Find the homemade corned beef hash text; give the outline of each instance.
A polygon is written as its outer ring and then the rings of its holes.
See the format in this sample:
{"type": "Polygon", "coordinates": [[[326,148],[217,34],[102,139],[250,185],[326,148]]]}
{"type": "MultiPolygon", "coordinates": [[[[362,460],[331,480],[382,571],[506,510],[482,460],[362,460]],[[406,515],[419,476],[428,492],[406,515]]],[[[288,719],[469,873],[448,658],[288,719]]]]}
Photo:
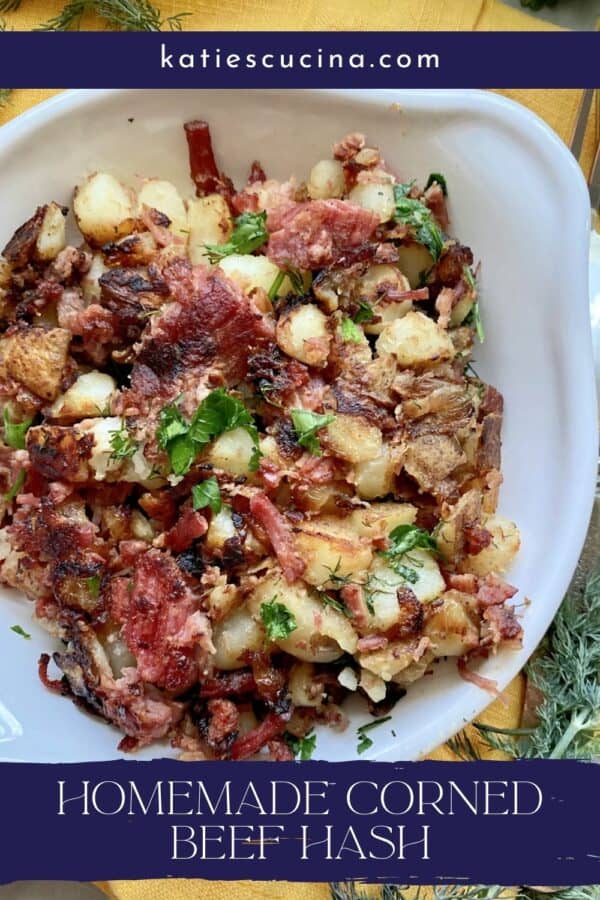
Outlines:
{"type": "Polygon", "coordinates": [[[121,749],[132,750],[167,736],[187,758],[307,757],[316,722],[344,728],[343,698],[353,691],[365,696],[371,713],[380,717],[442,657],[456,657],[461,675],[492,692],[495,684],[472,671],[473,660],[521,643],[522,631],[509,600],[517,591],[501,578],[520,547],[517,527],[497,513],[503,396],[480,379],[470,363],[475,339],[483,339],[472,250],[449,237],[445,178],[433,173],[424,187],[400,181],[360,133],[350,134],[333,147],[333,157],[315,163],[306,182],[272,180],[255,161],[241,191],[217,167],[206,122],[185,124],[195,196],[184,201],[172,183],[152,177],[131,188],[104,171],[91,174],[75,189],[72,214],[83,239],[66,244],[67,209],[54,202],[39,207],[7,244],[0,260],[0,362],[3,405],[1,579],[34,600],[36,621],[61,642],[60,650],[39,660],[40,679],[122,730],[121,749]]]}

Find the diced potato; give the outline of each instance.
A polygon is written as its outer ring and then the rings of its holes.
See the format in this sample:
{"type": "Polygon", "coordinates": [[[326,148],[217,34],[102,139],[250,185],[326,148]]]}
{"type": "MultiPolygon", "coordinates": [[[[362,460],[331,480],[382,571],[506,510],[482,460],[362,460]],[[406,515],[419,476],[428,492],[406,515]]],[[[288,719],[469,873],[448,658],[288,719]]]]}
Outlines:
{"type": "Polygon", "coordinates": [[[77,225],[85,238],[91,246],[100,246],[131,233],[135,228],[136,201],[133,191],[122,184],[110,174],[98,172],[88,177],[80,186],[75,189],[73,205],[77,225]]]}
{"type": "Polygon", "coordinates": [[[380,223],[388,222],[393,216],[395,211],[395,203],[393,185],[389,182],[368,181],[357,183],[347,196],[350,202],[375,213],[379,218],[380,223]]]}
{"type": "Polygon", "coordinates": [[[478,554],[468,556],[460,563],[459,568],[461,572],[471,572],[477,575],[482,576],[492,573],[502,574],[510,567],[520,548],[520,533],[515,523],[499,515],[495,515],[484,521],[483,525],[493,536],[492,542],[478,554]]]}
{"type": "Polygon", "coordinates": [[[397,574],[390,567],[384,558],[376,556],[369,571],[370,577],[370,588],[373,593],[374,606],[377,610],[378,594],[383,593],[391,593],[395,599],[397,587],[409,587],[421,603],[427,603],[439,597],[445,588],[445,583],[440,571],[438,564],[431,553],[421,548],[414,548],[399,561],[413,572],[416,579],[414,583],[397,574]]]}
{"type": "Polygon", "coordinates": [[[385,681],[381,678],[368,670],[363,668],[361,672],[359,685],[374,703],[378,703],[385,699],[387,690],[385,681]]]}
{"type": "Polygon", "coordinates": [[[355,670],[347,665],[338,673],[338,681],[340,685],[350,691],[356,691],[358,687],[358,677],[355,670]]]}
{"type": "Polygon", "coordinates": [[[410,311],[402,318],[395,320],[384,328],[377,341],[376,348],[379,355],[393,354],[401,367],[426,365],[453,358],[454,348],[451,338],[436,322],[421,312],[410,311]]]}
{"type": "Polygon", "coordinates": [[[342,613],[330,606],[325,606],[314,593],[298,582],[290,586],[280,576],[268,575],[256,588],[248,602],[257,621],[260,621],[260,608],[264,602],[269,602],[274,599],[286,607],[293,616],[297,627],[284,639],[276,641],[277,646],[286,652],[308,662],[330,662],[338,658],[343,652],[354,653],[356,649],[357,636],[349,621],[342,613]]]}
{"type": "Polygon", "coordinates": [[[317,162],[311,170],[307,184],[308,195],[312,199],[319,199],[338,198],[342,196],[345,190],[345,176],[343,166],[339,161],[330,159],[325,159],[317,162]]]}
{"type": "Polygon", "coordinates": [[[167,216],[171,220],[170,230],[175,234],[187,239],[188,222],[187,213],[184,203],[176,187],[170,182],[156,178],[145,180],[138,194],[138,201],[140,210],[145,206],[155,209],[167,216]]]}
{"type": "MultiPolygon", "coordinates": [[[[263,289],[267,294],[280,273],[280,269],[265,256],[255,256],[248,254],[233,254],[226,257],[219,262],[219,266],[227,276],[233,281],[248,295],[257,288],[263,289]]],[[[277,292],[277,296],[286,296],[291,290],[291,285],[289,280],[286,276],[277,292]]]]}
{"type": "Polygon", "coordinates": [[[446,518],[438,527],[436,533],[436,540],[438,551],[445,560],[451,562],[456,562],[464,556],[464,526],[480,524],[482,501],[480,490],[472,489],[463,494],[458,501],[449,511],[446,518]]]}
{"type": "Polygon", "coordinates": [[[399,471],[401,463],[401,453],[396,449],[384,444],[380,454],[371,460],[366,460],[355,465],[354,472],[354,481],[358,495],[362,498],[369,500],[386,495],[393,492],[395,484],[395,475],[399,471]]]}
{"type": "Polygon", "coordinates": [[[96,481],[106,479],[107,474],[121,468],[122,460],[114,459],[112,445],[113,433],[121,431],[123,427],[123,423],[120,417],[106,417],[85,419],[73,426],[78,433],[92,435],[94,439],[94,444],[89,462],[90,466],[94,472],[96,481]]]}
{"type": "Polygon", "coordinates": [[[378,676],[385,681],[395,680],[398,675],[420,658],[419,639],[405,639],[407,640],[392,642],[385,648],[358,655],[361,667],[378,676]]]}
{"type": "Polygon", "coordinates": [[[108,271],[108,267],[105,262],[102,254],[94,254],[89,270],[85,273],[81,281],[81,286],[84,299],[88,304],[99,301],[101,290],[99,280],[104,273],[108,271]]]}
{"type": "Polygon", "coordinates": [[[475,301],[474,293],[470,292],[464,295],[453,308],[450,319],[450,327],[456,327],[461,324],[471,311],[475,301]]]}
{"type": "Polygon", "coordinates": [[[401,270],[409,281],[411,288],[418,288],[422,282],[423,278],[434,265],[434,261],[426,246],[416,243],[403,243],[397,248],[398,256],[398,265],[401,270]]]}
{"type": "Polygon", "coordinates": [[[436,657],[451,656],[461,656],[479,645],[479,625],[475,608],[476,600],[474,596],[450,589],[441,596],[442,604],[428,609],[423,634],[431,639],[432,649],[436,657]]]}
{"type": "Polygon", "coordinates": [[[48,204],[37,240],[35,254],[38,259],[45,262],[55,259],[58,254],[66,245],[66,209],[53,202],[48,204]]]}
{"type": "Polygon", "coordinates": [[[120,627],[110,631],[103,639],[102,644],[110,667],[115,678],[120,678],[125,668],[135,668],[136,662],[135,658],[131,653],[121,636],[120,627]]]}
{"type": "Polygon", "coordinates": [[[248,651],[259,651],[264,644],[264,633],[262,628],[250,611],[246,606],[240,606],[225,618],[213,625],[212,641],[217,652],[210,658],[216,668],[224,670],[233,670],[244,666],[244,654],[248,651]]]}
{"type": "Polygon", "coordinates": [[[338,414],[332,422],[327,426],[323,439],[330,451],[335,455],[352,463],[360,463],[375,459],[382,453],[382,435],[379,428],[369,423],[362,417],[343,414],[338,414]]]}
{"type": "Polygon", "coordinates": [[[58,395],[67,360],[71,336],[70,332],[61,328],[46,329],[38,327],[29,327],[0,338],[0,377],[10,377],[21,383],[33,393],[46,400],[53,401],[58,395]]]}
{"type": "Polygon", "coordinates": [[[208,460],[216,467],[234,475],[251,475],[250,464],[254,449],[254,442],[246,429],[240,427],[224,433],[215,440],[208,451],[208,460]]]}
{"type": "Polygon", "coordinates": [[[317,587],[327,586],[332,587],[339,587],[339,578],[354,577],[368,568],[372,559],[372,553],[369,541],[351,532],[347,527],[341,526],[337,531],[332,529],[329,523],[323,519],[316,518],[302,524],[295,536],[296,548],[307,565],[303,577],[306,582],[317,587]],[[338,582],[332,581],[332,574],[338,578],[338,582]]]}
{"type": "Polygon", "coordinates": [[[375,264],[370,266],[360,280],[360,299],[372,307],[380,321],[374,322],[364,322],[363,327],[367,334],[379,334],[388,323],[404,315],[413,307],[411,299],[387,302],[385,298],[386,291],[391,289],[395,292],[401,292],[410,290],[410,284],[397,266],[386,264],[375,264]]]}
{"type": "Polygon", "coordinates": [[[235,585],[227,582],[227,576],[222,574],[217,577],[217,582],[207,595],[206,602],[210,617],[213,623],[222,619],[226,616],[237,606],[239,597],[239,588],[235,585]]]}
{"type": "Polygon", "coordinates": [[[206,535],[206,546],[212,549],[219,549],[223,547],[226,541],[236,536],[236,530],[233,522],[231,509],[227,506],[223,506],[218,514],[212,516],[208,531],[206,535]]]}
{"type": "Polygon", "coordinates": [[[56,419],[79,418],[104,416],[110,408],[112,396],[117,386],[115,380],[109,375],[96,370],[80,375],[67,391],[56,399],[49,412],[49,417],[56,419]]]}
{"type": "Polygon", "coordinates": [[[410,504],[389,502],[372,504],[367,508],[358,509],[353,511],[348,518],[359,535],[368,537],[372,540],[383,537],[387,537],[392,530],[399,525],[414,524],[418,510],[410,504]]]}
{"type": "Polygon", "coordinates": [[[325,695],[322,684],[315,680],[315,668],[313,664],[308,662],[300,662],[293,665],[290,671],[288,683],[288,689],[292,702],[295,707],[318,707],[322,705],[325,695]]]}
{"type": "Polygon", "coordinates": [[[221,244],[227,242],[233,230],[233,222],[229,208],[224,198],[218,194],[211,194],[204,197],[188,199],[188,226],[189,230],[188,245],[188,253],[191,261],[195,264],[208,262],[208,258],[204,244],[221,244]]]}
{"type": "Polygon", "coordinates": [[[276,328],[276,338],[278,346],[289,356],[309,365],[320,367],[326,365],[332,336],[328,328],[328,319],[318,307],[312,304],[302,304],[286,312],[279,318],[276,328]]]}
{"type": "Polygon", "coordinates": [[[151,544],[155,536],[153,527],[147,518],[139,510],[134,509],[131,514],[130,524],[132,533],[135,538],[139,540],[144,540],[151,544]]]}

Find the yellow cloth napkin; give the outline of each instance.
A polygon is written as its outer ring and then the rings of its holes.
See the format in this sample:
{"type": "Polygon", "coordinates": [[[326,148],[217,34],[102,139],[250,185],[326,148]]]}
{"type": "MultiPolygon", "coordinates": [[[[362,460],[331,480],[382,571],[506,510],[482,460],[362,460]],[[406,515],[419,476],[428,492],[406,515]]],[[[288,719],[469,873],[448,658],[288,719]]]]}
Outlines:
{"type": "MultiPolygon", "coordinates": [[[[186,30],[478,30],[550,30],[553,26],[492,0],[379,0],[374,15],[373,7],[358,0],[309,0],[301,4],[293,0],[219,0],[163,0],[158,4],[164,16],[189,9],[193,14],[183,22],[186,30]]],[[[285,882],[209,882],[201,880],[179,880],[113,881],[97,885],[113,900],[221,900],[226,897],[230,900],[329,900],[330,894],[326,884],[293,884],[285,882]]],[[[499,92],[537,112],[567,143],[572,134],[581,92],[570,90],[505,90],[499,92]]],[[[519,676],[511,684],[500,699],[491,704],[480,719],[500,727],[515,727],[520,720],[524,691],[523,677],[519,676]]],[[[55,14],[64,4],[63,0],[40,0],[34,4],[25,3],[20,11],[6,16],[9,26],[28,31],[55,14]]],[[[15,91],[8,106],[0,110],[0,125],[58,91],[40,90],[15,91]]],[[[582,156],[582,167],[587,174],[591,166],[595,131],[593,119],[588,128],[582,156]]],[[[454,758],[447,748],[439,748],[429,758],[441,760],[454,758]]],[[[92,15],[83,22],[85,28],[103,27],[92,15]]],[[[477,743],[477,734],[470,730],[471,738],[477,743]]]]}

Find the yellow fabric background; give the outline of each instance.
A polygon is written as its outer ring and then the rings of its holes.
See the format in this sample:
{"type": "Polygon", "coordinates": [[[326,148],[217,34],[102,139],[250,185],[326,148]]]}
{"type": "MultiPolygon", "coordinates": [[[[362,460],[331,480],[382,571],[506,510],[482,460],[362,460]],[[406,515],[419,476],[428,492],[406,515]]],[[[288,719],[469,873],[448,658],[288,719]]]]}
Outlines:
{"type": "MultiPolygon", "coordinates": [[[[433,30],[550,30],[553,26],[491,0],[379,0],[375,16],[371,6],[361,0],[310,0],[303,3],[296,0],[219,0],[162,0],[159,5],[164,16],[184,10],[193,10],[193,14],[183,22],[185,30],[433,30]]],[[[114,900],[222,900],[225,896],[229,900],[329,900],[330,894],[326,884],[291,884],[284,882],[214,882],[180,879],[176,880],[117,881],[98,884],[114,900]]],[[[542,117],[567,143],[572,135],[580,94],[577,90],[504,90],[499,92],[525,105],[542,117]]],[[[503,727],[514,727],[520,720],[524,691],[523,677],[519,676],[512,683],[501,698],[488,707],[480,720],[503,727]]],[[[36,0],[25,4],[20,12],[5,16],[9,25],[20,30],[29,30],[56,13],[64,4],[63,0],[36,0]]],[[[0,125],[59,91],[41,90],[15,91],[9,105],[0,111],[0,125]]],[[[586,173],[591,166],[596,123],[590,121],[582,156],[582,167],[586,173]]],[[[430,759],[453,759],[452,754],[445,748],[439,748],[430,759]]],[[[85,28],[103,27],[93,16],[83,22],[85,28]]],[[[472,739],[477,743],[477,737],[471,732],[472,739]]]]}

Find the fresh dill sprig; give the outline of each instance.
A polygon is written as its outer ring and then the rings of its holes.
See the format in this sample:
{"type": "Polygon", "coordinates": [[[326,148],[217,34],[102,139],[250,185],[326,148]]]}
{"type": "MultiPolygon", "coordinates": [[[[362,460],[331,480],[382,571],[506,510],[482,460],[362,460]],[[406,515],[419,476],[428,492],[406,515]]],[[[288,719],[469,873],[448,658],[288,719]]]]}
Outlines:
{"type": "MultiPolygon", "coordinates": [[[[571,758],[589,760],[600,758],[600,570],[588,577],[583,589],[573,588],[568,592],[541,649],[528,664],[525,671],[531,684],[543,698],[536,711],[537,721],[536,727],[507,729],[475,722],[474,727],[487,746],[505,753],[514,758],[571,758]]],[[[479,753],[463,731],[449,742],[451,749],[462,759],[479,758],[479,753]]]]}
{"type": "MultiPolygon", "coordinates": [[[[599,886],[577,886],[552,891],[552,889],[541,891],[532,887],[519,887],[515,888],[496,885],[450,885],[426,887],[388,884],[381,887],[379,900],[435,900],[599,900],[599,886]]],[[[345,883],[338,882],[330,884],[331,900],[373,900],[373,894],[365,892],[359,884],[350,882],[345,883]]]]}
{"type": "Polygon", "coordinates": [[[462,730],[447,741],[447,745],[454,754],[460,759],[464,761],[475,761],[481,758],[480,754],[477,748],[473,743],[466,730],[462,730]]]}
{"type": "Polygon", "coordinates": [[[41,31],[63,31],[79,28],[83,14],[94,12],[99,15],[111,29],[122,31],[160,31],[168,28],[172,31],[181,31],[183,18],[191,13],[184,12],[163,18],[159,9],[149,0],[69,0],[60,12],[37,29],[41,31]]]}

